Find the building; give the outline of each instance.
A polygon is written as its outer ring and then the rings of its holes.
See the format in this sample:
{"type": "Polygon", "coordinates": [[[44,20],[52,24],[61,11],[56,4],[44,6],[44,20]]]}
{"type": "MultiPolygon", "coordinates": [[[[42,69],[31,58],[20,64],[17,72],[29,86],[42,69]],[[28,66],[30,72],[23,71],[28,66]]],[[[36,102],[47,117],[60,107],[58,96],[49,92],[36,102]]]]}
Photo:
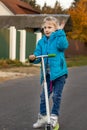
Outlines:
{"type": "MultiPolygon", "coordinates": [[[[35,31],[40,28],[42,20],[45,16],[48,16],[45,14],[43,15],[39,12],[31,7],[30,5],[22,1],[18,0],[0,0],[0,28],[6,28],[6,35],[7,39],[9,39],[9,47],[7,43],[7,50],[3,50],[0,51],[1,54],[2,52],[2,57],[4,52],[5,51],[7,56],[8,53],[8,58],[13,60],[18,59],[22,62],[26,62],[25,61],[28,56],[28,54],[32,52],[31,49],[32,47],[34,50],[35,43],[41,38],[42,34],[41,32],[34,33],[34,31],[35,31]],[[33,35],[28,33],[31,31],[33,32],[33,35]],[[9,29],[9,36],[7,33],[9,29]],[[26,30],[27,30],[29,31],[27,32],[26,30]],[[30,41],[30,46],[29,44],[30,41]],[[35,42],[34,40],[35,38],[35,42]],[[7,36],[8,35],[8,38],[7,36]]],[[[59,14],[58,16],[57,14],[55,15],[54,16],[59,19],[57,20],[62,20],[68,23],[71,23],[66,21],[69,19],[69,15],[59,14]]],[[[1,41],[1,47],[2,45],[4,49],[6,49],[6,48],[5,44],[2,44],[3,41],[1,41]]],[[[1,34],[5,35],[5,31],[2,31],[1,29],[1,34]]],[[[66,23],[65,30],[67,26],[67,24],[66,23]]],[[[2,37],[1,38],[2,40],[2,37]]]]}
{"type": "MultiPolygon", "coordinates": [[[[0,28],[1,39],[0,39],[1,41],[0,46],[4,49],[1,49],[0,53],[2,58],[3,58],[3,54],[4,54],[6,58],[7,54],[8,56],[7,58],[14,60],[18,57],[16,55],[18,48],[19,47],[17,47],[19,43],[17,44],[18,39],[17,36],[18,38],[18,33],[20,33],[20,40],[19,38],[20,44],[20,48],[18,53],[20,53],[19,55],[19,59],[21,62],[25,62],[26,56],[26,34],[27,36],[26,32],[26,28],[22,25],[21,25],[22,20],[26,17],[22,17],[23,19],[19,19],[18,20],[16,19],[18,16],[19,15],[40,14],[37,10],[33,9],[28,3],[18,0],[0,0],[0,18],[1,24],[0,28]],[[7,40],[5,40],[3,41],[3,35],[4,35],[6,34],[6,36],[4,36],[5,37],[8,37],[7,40]],[[13,18],[15,18],[14,23],[10,22],[12,21],[13,18]],[[4,43],[6,41],[7,41],[10,43],[4,44],[4,43]],[[17,22],[21,22],[21,23],[19,23],[17,22]],[[17,24],[18,26],[18,27],[16,26],[17,24]],[[4,27],[5,29],[5,30],[3,29],[4,27]],[[10,18],[12,17],[12,19],[10,18]],[[20,28],[20,24],[21,26],[20,28]],[[3,42],[3,44],[1,43],[3,42]]],[[[25,22],[24,24],[26,24],[25,22]]]]}
{"type": "Polygon", "coordinates": [[[20,0],[0,0],[0,15],[11,15],[24,14],[39,14],[39,12],[32,8],[31,5],[30,5],[27,3],[20,0]]]}

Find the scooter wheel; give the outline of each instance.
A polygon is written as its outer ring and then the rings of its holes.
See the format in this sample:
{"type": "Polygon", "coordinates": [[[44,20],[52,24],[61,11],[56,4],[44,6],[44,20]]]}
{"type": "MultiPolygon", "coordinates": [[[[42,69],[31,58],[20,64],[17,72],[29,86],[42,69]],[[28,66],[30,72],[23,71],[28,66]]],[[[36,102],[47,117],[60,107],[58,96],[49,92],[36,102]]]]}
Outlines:
{"type": "Polygon", "coordinates": [[[46,124],[45,126],[45,130],[53,130],[53,128],[51,124],[46,124]]]}

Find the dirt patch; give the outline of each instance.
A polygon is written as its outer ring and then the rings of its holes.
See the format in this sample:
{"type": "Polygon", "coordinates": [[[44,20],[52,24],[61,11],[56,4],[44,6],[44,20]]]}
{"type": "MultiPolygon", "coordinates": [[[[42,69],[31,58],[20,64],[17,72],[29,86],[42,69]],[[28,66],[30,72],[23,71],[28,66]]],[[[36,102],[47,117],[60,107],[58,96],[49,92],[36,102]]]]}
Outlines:
{"type": "Polygon", "coordinates": [[[32,76],[41,74],[40,73],[40,67],[38,66],[32,66],[30,67],[16,67],[8,68],[4,68],[0,69],[0,82],[1,82],[12,79],[19,78],[27,76],[32,76]]]}

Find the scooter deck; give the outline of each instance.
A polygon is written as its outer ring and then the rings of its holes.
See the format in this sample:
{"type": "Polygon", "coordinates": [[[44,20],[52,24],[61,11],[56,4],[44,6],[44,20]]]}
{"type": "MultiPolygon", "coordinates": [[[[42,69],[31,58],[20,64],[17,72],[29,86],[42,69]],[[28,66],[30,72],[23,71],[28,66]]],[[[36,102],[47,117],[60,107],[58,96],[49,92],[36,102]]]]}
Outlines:
{"type": "Polygon", "coordinates": [[[54,127],[56,128],[52,128],[50,125],[47,127],[45,127],[45,130],[59,130],[59,124],[58,124],[54,127]]]}

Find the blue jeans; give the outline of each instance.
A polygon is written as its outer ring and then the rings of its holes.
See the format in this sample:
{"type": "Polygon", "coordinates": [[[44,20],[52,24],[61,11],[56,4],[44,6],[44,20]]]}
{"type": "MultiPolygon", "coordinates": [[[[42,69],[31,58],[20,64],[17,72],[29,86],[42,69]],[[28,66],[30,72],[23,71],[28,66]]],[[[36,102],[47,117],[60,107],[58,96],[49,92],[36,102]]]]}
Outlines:
{"type": "MultiPolygon", "coordinates": [[[[66,75],[64,75],[52,81],[52,92],[50,89],[50,76],[48,73],[46,76],[47,85],[48,93],[48,97],[50,97],[50,96],[53,92],[52,100],[53,98],[53,104],[51,112],[51,114],[54,114],[59,116],[60,106],[61,101],[62,93],[66,78],[66,75]]],[[[40,114],[45,115],[46,115],[46,110],[45,97],[44,88],[42,88],[42,92],[40,96],[40,114]]]]}

